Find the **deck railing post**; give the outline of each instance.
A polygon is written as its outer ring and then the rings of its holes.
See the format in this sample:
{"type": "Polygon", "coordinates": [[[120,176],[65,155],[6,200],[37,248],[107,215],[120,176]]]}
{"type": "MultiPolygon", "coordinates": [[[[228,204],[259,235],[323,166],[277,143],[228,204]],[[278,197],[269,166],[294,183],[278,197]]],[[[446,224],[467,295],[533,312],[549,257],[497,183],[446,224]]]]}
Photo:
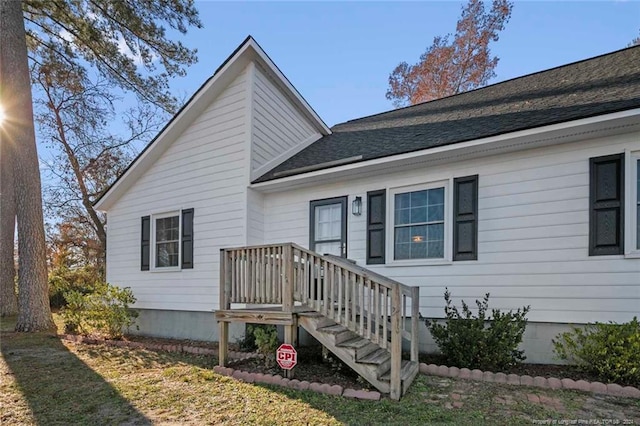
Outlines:
{"type": "Polygon", "coordinates": [[[411,355],[411,361],[418,362],[419,344],[419,287],[412,287],[411,290],[411,355]]]}
{"type": "Polygon", "coordinates": [[[292,244],[287,244],[283,246],[284,250],[284,259],[282,283],[282,310],[286,312],[291,312],[293,309],[293,301],[294,297],[293,293],[294,289],[294,264],[293,248],[292,244]]]}
{"type": "Polygon", "coordinates": [[[402,312],[400,287],[396,285],[392,287],[391,296],[391,364],[390,387],[390,397],[395,400],[399,400],[402,394],[401,383],[402,349],[402,335],[401,318],[402,312]]]}

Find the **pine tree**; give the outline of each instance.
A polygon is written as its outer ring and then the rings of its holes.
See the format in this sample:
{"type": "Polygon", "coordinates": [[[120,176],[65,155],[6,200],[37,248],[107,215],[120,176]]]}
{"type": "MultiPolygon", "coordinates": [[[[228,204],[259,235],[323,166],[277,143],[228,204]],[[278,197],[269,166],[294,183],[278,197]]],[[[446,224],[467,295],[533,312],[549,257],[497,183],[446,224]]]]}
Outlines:
{"type": "MultiPolygon", "coordinates": [[[[52,329],[53,323],[48,301],[45,240],[42,207],[41,185],[34,127],[29,62],[37,62],[47,55],[54,55],[59,63],[67,63],[71,67],[92,66],[95,71],[113,85],[135,93],[141,100],[155,104],[170,112],[176,109],[176,99],[169,93],[168,82],[170,77],[184,75],[184,67],[196,62],[196,52],[168,39],[164,25],[185,34],[189,26],[201,27],[197,12],[191,0],[144,1],[122,0],[101,1],[93,0],[26,0],[22,2],[11,0],[0,0],[0,104],[8,115],[3,127],[1,144],[10,144],[13,156],[2,159],[3,181],[8,170],[6,162],[11,161],[18,234],[18,319],[16,327],[17,331],[35,331],[52,329]]],[[[2,231],[1,266],[8,262],[9,233],[2,231]]],[[[12,206],[4,205],[0,210],[0,224],[10,226],[12,206]]],[[[4,288],[12,278],[9,268],[1,267],[0,287],[4,288]]],[[[2,204],[10,204],[11,197],[5,199],[3,191],[2,204]]]]}

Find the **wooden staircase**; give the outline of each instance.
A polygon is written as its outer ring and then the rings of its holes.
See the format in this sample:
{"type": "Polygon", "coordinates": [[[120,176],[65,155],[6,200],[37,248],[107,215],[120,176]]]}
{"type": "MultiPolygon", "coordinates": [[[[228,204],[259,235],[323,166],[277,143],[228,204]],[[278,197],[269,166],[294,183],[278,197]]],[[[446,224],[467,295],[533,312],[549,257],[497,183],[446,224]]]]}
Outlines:
{"type": "MultiPolygon", "coordinates": [[[[358,334],[318,313],[298,313],[298,324],[335,355],[381,392],[389,394],[391,390],[391,365],[392,353],[387,349],[383,348],[358,334]]],[[[419,367],[417,361],[403,360],[401,366],[401,383],[400,396],[404,394],[417,374],[419,367]]]]}
{"type": "Polygon", "coordinates": [[[324,256],[291,243],[226,249],[221,250],[220,275],[221,279],[220,310],[215,314],[220,324],[220,364],[225,365],[228,339],[228,323],[236,321],[255,323],[277,324],[285,326],[285,342],[295,344],[296,328],[301,326],[329,350],[379,390],[397,400],[406,392],[418,372],[418,311],[419,291],[418,287],[409,287],[335,256],[324,256]],[[231,303],[280,305],[264,309],[231,309],[231,303]],[[403,340],[408,341],[410,350],[409,359],[402,360],[403,340]]]}

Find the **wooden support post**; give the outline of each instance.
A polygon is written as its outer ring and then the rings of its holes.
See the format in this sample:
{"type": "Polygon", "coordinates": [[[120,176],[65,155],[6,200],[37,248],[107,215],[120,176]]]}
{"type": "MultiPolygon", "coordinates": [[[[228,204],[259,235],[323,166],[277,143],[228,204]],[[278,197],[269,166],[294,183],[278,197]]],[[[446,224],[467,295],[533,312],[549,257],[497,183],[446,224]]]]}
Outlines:
{"type": "Polygon", "coordinates": [[[401,318],[402,312],[400,287],[396,285],[392,288],[391,303],[391,365],[390,388],[390,398],[396,400],[400,400],[402,393],[401,376],[402,354],[402,335],[401,318]]]}
{"type": "MultiPolygon", "coordinates": [[[[292,317],[292,325],[284,325],[284,343],[291,344],[297,351],[297,345],[298,341],[297,337],[297,316],[295,313],[292,317]]],[[[294,374],[295,366],[292,370],[284,370],[285,378],[292,379],[294,378],[294,374]]]]}
{"type": "Polygon", "coordinates": [[[419,287],[412,287],[411,314],[411,361],[418,362],[419,342],[419,287]]]}
{"type": "Polygon", "coordinates": [[[225,321],[220,321],[219,324],[219,366],[225,366],[227,362],[228,352],[228,331],[229,323],[225,321]]]}

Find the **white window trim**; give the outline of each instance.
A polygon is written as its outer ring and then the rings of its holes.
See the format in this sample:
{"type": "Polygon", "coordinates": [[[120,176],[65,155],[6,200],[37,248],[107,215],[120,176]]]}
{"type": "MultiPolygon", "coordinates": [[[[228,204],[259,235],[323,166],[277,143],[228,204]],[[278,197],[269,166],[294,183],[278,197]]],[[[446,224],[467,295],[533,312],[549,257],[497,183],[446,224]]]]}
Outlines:
{"type": "Polygon", "coordinates": [[[386,266],[416,266],[439,265],[452,265],[452,231],[453,233],[452,208],[453,198],[451,188],[452,188],[451,179],[441,180],[418,184],[397,187],[387,188],[388,195],[387,200],[386,252],[386,266]],[[445,194],[444,197],[445,202],[444,209],[444,257],[433,259],[413,259],[395,260],[395,195],[397,194],[431,189],[444,187],[445,194]]]}
{"type": "Polygon", "coordinates": [[[625,157],[625,223],[624,222],[625,229],[624,234],[625,242],[625,258],[640,258],[640,248],[636,247],[637,226],[640,226],[637,222],[636,215],[637,201],[637,161],[640,161],[640,151],[635,151],[625,150],[625,157]]]}
{"type": "Polygon", "coordinates": [[[182,229],[182,217],[181,210],[174,211],[156,214],[151,214],[151,225],[150,246],[151,250],[150,257],[150,272],[170,272],[181,271],[182,229]],[[179,220],[178,237],[178,266],[162,267],[156,267],[156,220],[169,217],[173,217],[177,215],[179,220]]]}

